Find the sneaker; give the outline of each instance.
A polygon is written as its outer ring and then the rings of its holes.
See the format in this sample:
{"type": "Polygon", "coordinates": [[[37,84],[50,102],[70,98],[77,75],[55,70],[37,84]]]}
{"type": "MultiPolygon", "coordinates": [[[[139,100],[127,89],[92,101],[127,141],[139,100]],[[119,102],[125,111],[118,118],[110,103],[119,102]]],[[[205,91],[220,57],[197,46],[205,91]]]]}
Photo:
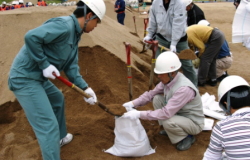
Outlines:
{"type": "Polygon", "coordinates": [[[60,140],[60,147],[61,147],[71,142],[73,138],[73,135],[69,133],[67,133],[67,135],[63,138],[60,140]]]}
{"type": "Polygon", "coordinates": [[[165,130],[162,130],[158,133],[161,135],[166,135],[167,137],[167,134],[165,130]]]}
{"type": "Polygon", "coordinates": [[[212,80],[209,80],[205,82],[211,86],[216,86],[217,84],[217,80],[213,80],[212,82],[212,80]]]}
{"type": "Polygon", "coordinates": [[[182,140],[177,144],[176,148],[181,151],[188,150],[195,141],[196,140],[194,136],[192,135],[188,135],[187,137],[182,140]]]}

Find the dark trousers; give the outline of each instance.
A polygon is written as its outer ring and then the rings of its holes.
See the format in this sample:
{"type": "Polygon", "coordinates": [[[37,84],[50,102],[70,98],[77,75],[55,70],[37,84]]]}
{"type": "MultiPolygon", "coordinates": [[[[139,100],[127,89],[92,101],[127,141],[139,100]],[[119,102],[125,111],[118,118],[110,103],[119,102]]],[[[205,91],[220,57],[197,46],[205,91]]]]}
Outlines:
{"type": "Polygon", "coordinates": [[[198,73],[198,82],[203,83],[207,82],[206,81],[206,78],[211,79],[216,79],[216,59],[223,44],[225,40],[224,34],[218,29],[215,28],[212,32],[208,41],[204,52],[201,56],[200,59],[200,65],[198,73]]]}
{"type": "Polygon", "coordinates": [[[120,24],[124,25],[125,13],[118,13],[117,15],[117,19],[120,24]]]}

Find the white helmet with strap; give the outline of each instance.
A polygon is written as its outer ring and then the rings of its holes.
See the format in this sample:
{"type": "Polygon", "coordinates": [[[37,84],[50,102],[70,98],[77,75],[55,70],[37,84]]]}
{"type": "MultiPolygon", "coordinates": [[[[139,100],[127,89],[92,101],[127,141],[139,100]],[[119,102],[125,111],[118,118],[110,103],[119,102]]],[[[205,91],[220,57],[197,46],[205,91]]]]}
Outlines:
{"type": "Polygon", "coordinates": [[[200,20],[198,23],[198,25],[210,26],[210,23],[206,20],[200,20]]]}
{"type": "Polygon", "coordinates": [[[218,99],[220,107],[227,113],[230,114],[230,103],[229,101],[226,108],[225,105],[226,104],[222,104],[225,102],[222,102],[222,98],[227,95],[230,91],[232,89],[239,86],[248,86],[249,88],[249,85],[247,81],[241,77],[236,75],[233,75],[229,76],[223,79],[220,84],[218,88],[218,99]]]}
{"type": "Polygon", "coordinates": [[[182,0],[184,5],[186,6],[184,7],[186,7],[192,3],[192,0],[182,0]]]}
{"type": "Polygon", "coordinates": [[[181,67],[181,63],[179,58],[178,57],[174,52],[170,51],[166,51],[166,52],[161,53],[158,57],[156,61],[154,71],[156,74],[160,74],[169,73],[176,71],[181,67]]]}
{"type": "Polygon", "coordinates": [[[90,8],[96,15],[100,20],[100,21],[102,20],[104,16],[106,11],[106,7],[104,1],[102,0],[81,0],[82,2],[88,6],[88,8],[90,8]]]}

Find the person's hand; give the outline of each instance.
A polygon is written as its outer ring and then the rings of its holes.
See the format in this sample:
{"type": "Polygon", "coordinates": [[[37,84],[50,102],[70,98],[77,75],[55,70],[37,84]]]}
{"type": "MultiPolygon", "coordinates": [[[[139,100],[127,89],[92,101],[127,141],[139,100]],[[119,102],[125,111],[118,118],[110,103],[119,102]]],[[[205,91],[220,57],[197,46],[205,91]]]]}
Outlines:
{"type": "Polygon", "coordinates": [[[122,105],[122,106],[126,108],[127,111],[129,111],[133,110],[134,105],[132,101],[128,102],[127,102],[122,105]]]}
{"type": "Polygon", "coordinates": [[[192,60],[192,62],[194,66],[196,69],[199,68],[200,64],[200,59],[198,58],[194,59],[196,60],[192,60]]]}
{"type": "Polygon", "coordinates": [[[124,118],[128,118],[132,120],[135,120],[140,118],[140,111],[135,110],[137,109],[132,109],[134,110],[125,113],[122,117],[124,118]]]}
{"type": "Polygon", "coordinates": [[[170,51],[175,52],[176,52],[176,46],[172,45],[170,45],[170,51]]]}
{"type": "Polygon", "coordinates": [[[145,38],[144,36],[143,42],[146,43],[145,41],[149,41],[152,40],[152,36],[151,38],[148,34],[145,38]]]}
{"type": "Polygon", "coordinates": [[[88,88],[84,91],[84,92],[92,97],[88,98],[85,98],[84,96],[84,100],[88,103],[92,105],[93,105],[97,102],[97,98],[95,93],[90,87],[88,88]]]}
{"type": "Polygon", "coordinates": [[[47,78],[55,79],[56,77],[52,74],[54,73],[57,75],[55,76],[60,76],[60,73],[55,66],[51,65],[48,66],[48,67],[43,70],[43,76],[47,78]]]}

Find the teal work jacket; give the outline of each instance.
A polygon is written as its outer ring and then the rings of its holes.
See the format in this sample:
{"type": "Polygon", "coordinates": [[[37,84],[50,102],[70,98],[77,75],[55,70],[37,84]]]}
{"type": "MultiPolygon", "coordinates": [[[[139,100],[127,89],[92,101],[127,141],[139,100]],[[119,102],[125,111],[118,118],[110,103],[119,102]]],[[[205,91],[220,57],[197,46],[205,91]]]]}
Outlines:
{"type": "Polygon", "coordinates": [[[40,81],[44,81],[49,80],[43,76],[42,70],[46,68],[51,64],[55,66],[59,71],[64,71],[69,80],[80,88],[84,88],[88,86],[88,85],[85,81],[80,74],[80,69],[78,65],[78,43],[82,35],[80,26],[76,17],[72,14],[73,15],[67,16],[54,18],[50,19],[40,26],[27,32],[25,36],[25,44],[24,44],[15,58],[10,70],[9,79],[17,78],[26,79],[26,78],[40,81]]]}

